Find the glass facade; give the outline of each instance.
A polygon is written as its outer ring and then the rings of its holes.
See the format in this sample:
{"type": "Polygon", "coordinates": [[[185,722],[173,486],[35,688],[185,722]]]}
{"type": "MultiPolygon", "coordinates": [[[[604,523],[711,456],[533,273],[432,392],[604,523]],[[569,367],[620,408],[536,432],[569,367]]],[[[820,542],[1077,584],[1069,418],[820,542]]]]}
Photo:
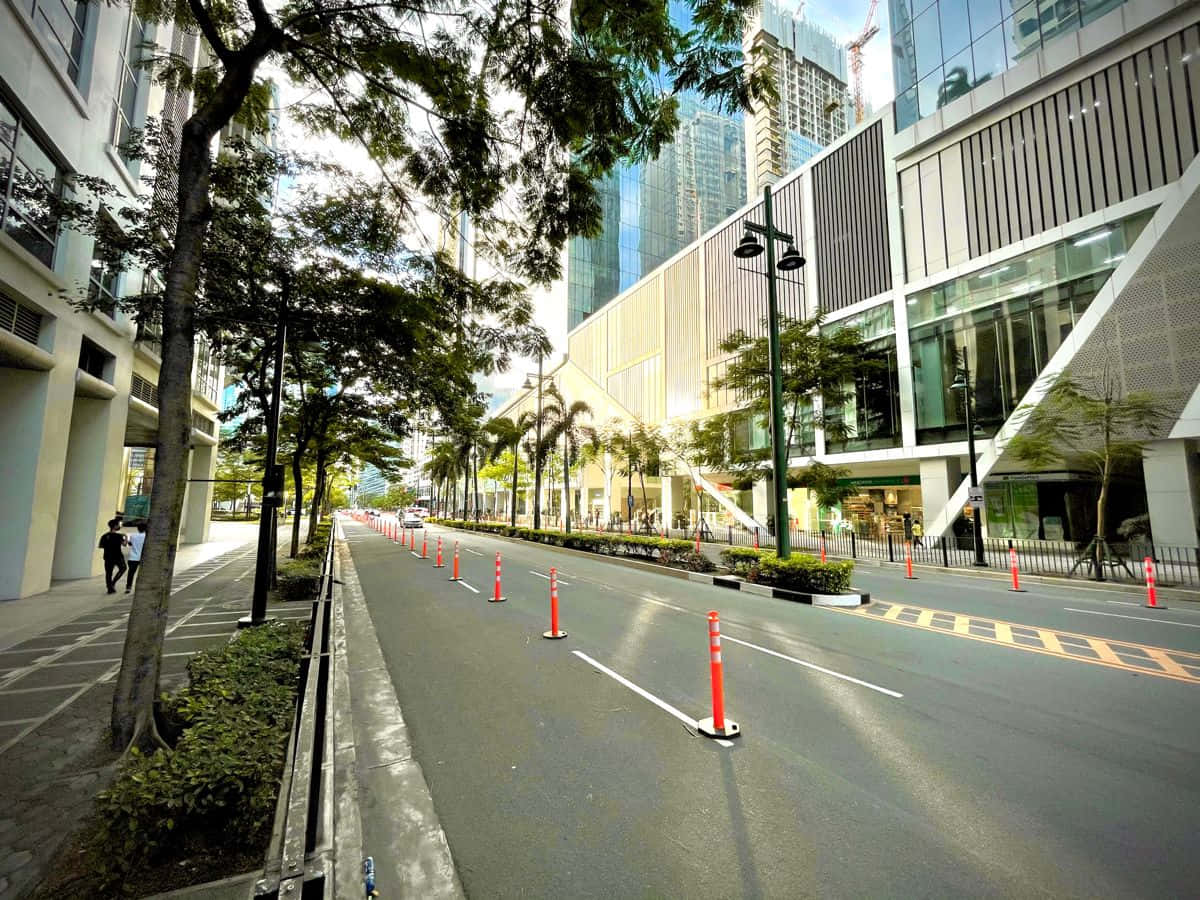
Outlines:
{"type": "Polygon", "coordinates": [[[826,411],[827,419],[841,418],[846,427],[846,439],[833,441],[827,433],[826,453],[838,453],[896,447],[902,444],[899,377],[896,353],[894,313],[892,305],[888,303],[826,326],[826,331],[849,327],[857,328],[871,353],[877,354],[884,365],[881,370],[858,378],[852,388],[853,396],[840,408],[826,411]]]}
{"type": "Polygon", "coordinates": [[[78,83],[86,33],[89,4],[80,0],[33,0],[27,7],[39,31],[46,39],[45,45],[73,82],[78,83]]]}
{"type": "Polygon", "coordinates": [[[977,434],[991,436],[1010,415],[1082,315],[1152,215],[1146,211],[1125,220],[1046,247],[978,273],[914,294],[907,299],[910,321],[910,336],[918,444],[966,440],[964,393],[951,387],[965,350],[970,371],[977,434]]]}
{"type": "MultiPolygon", "coordinates": [[[[741,114],[728,115],[706,108],[696,96],[685,94],[680,97],[679,126],[675,139],[656,159],[620,166],[597,185],[603,221],[602,233],[596,238],[573,237],[568,244],[568,328],[574,328],[590,315],[745,204],[746,176],[744,127],[741,114]]],[[[670,2],[671,19],[682,29],[690,26],[687,4],[670,2]]]]}
{"type": "Polygon", "coordinates": [[[1011,67],[1052,39],[1080,28],[1121,5],[1126,0],[889,0],[892,30],[896,128],[900,130],[1011,67]]]}

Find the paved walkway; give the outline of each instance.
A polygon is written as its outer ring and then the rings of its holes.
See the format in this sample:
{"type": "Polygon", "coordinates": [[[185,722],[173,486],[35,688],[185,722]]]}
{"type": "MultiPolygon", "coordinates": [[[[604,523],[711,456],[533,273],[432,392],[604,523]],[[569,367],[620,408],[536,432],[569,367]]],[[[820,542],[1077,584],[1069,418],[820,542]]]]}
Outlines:
{"type": "MultiPolygon", "coordinates": [[[[58,581],[48,591],[23,598],[0,601],[0,652],[36,635],[104,606],[108,601],[103,574],[89,578],[58,581]]],[[[235,550],[252,547],[257,538],[258,526],[257,522],[212,522],[210,530],[210,540],[202,543],[182,545],[177,549],[175,572],[175,589],[179,588],[194,576],[212,568],[214,561],[235,550]]]]}
{"type": "MultiPolygon", "coordinates": [[[[58,584],[45,594],[0,604],[0,630],[6,645],[0,651],[0,900],[15,900],[28,895],[48,871],[60,849],[91,812],[92,797],[110,782],[119,756],[108,748],[107,736],[113,681],[118,671],[131,595],[106,595],[102,577],[58,584]],[[21,630],[15,643],[10,639],[13,629],[21,630]]],[[[198,651],[225,642],[236,629],[236,620],[248,611],[254,564],[253,523],[215,523],[212,542],[183,549],[172,592],[163,658],[162,688],[167,691],[182,682],[189,658],[198,651]]],[[[272,615],[307,619],[311,610],[307,603],[273,608],[272,615]]]]}

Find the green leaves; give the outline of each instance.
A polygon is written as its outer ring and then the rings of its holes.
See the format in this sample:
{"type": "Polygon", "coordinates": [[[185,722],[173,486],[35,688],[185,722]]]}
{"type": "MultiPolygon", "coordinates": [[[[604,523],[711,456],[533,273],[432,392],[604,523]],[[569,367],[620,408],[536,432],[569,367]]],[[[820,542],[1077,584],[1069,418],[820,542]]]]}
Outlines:
{"type": "Polygon", "coordinates": [[[773,551],[742,547],[731,547],[721,551],[722,562],[736,574],[752,582],[766,584],[804,593],[836,594],[849,592],[854,565],[852,561],[822,562],[817,558],[803,554],[794,554],[786,560],[779,559],[773,551]]]}

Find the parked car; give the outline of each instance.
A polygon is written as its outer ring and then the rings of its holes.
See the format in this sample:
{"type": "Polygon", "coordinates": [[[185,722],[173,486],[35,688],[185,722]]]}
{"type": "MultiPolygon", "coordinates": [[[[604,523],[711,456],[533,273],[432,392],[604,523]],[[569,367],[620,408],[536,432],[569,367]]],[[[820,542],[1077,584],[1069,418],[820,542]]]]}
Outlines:
{"type": "Polygon", "coordinates": [[[424,527],[424,520],[419,513],[413,510],[405,510],[402,519],[403,528],[420,528],[424,527]]]}

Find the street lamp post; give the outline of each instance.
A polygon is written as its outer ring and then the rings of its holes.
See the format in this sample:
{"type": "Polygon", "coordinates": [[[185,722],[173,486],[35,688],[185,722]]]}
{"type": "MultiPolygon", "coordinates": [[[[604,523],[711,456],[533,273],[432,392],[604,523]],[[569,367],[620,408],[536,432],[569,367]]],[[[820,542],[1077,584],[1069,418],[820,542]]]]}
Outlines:
{"type": "MultiPolygon", "coordinates": [[[[533,526],[535,530],[540,529],[541,521],[540,495],[542,474],[542,458],[541,448],[543,411],[542,407],[543,363],[543,355],[538,353],[537,390],[536,440],[534,457],[535,471],[535,488],[533,518],[533,526]]],[[[528,372],[523,387],[526,391],[533,388],[529,378],[536,377],[528,372]]]]}
{"type": "Polygon", "coordinates": [[[768,296],[768,344],[770,360],[771,400],[771,432],[772,440],[774,512],[777,554],[782,560],[790,557],[790,544],[789,517],[787,505],[787,470],[788,450],[784,425],[782,390],[782,369],[778,317],[776,271],[794,271],[805,265],[805,260],[795,248],[793,236],[776,228],[773,220],[771,191],[768,185],[764,190],[764,225],[745,221],[745,234],[733,252],[736,257],[746,259],[758,256],[764,248],[753,235],[762,235],[766,240],[768,296]],[[788,244],[788,249],[776,264],[774,243],[778,240],[788,244]]]}
{"type": "MultiPolygon", "coordinates": [[[[952,390],[962,390],[964,394],[965,418],[968,440],[969,470],[970,487],[974,489],[978,488],[978,482],[974,433],[975,427],[967,352],[964,348],[962,352],[962,365],[951,385],[952,390]]],[[[973,565],[981,567],[987,567],[984,550],[981,521],[981,507],[973,504],[980,502],[972,498],[973,545],[975,558],[973,565]]]]}

